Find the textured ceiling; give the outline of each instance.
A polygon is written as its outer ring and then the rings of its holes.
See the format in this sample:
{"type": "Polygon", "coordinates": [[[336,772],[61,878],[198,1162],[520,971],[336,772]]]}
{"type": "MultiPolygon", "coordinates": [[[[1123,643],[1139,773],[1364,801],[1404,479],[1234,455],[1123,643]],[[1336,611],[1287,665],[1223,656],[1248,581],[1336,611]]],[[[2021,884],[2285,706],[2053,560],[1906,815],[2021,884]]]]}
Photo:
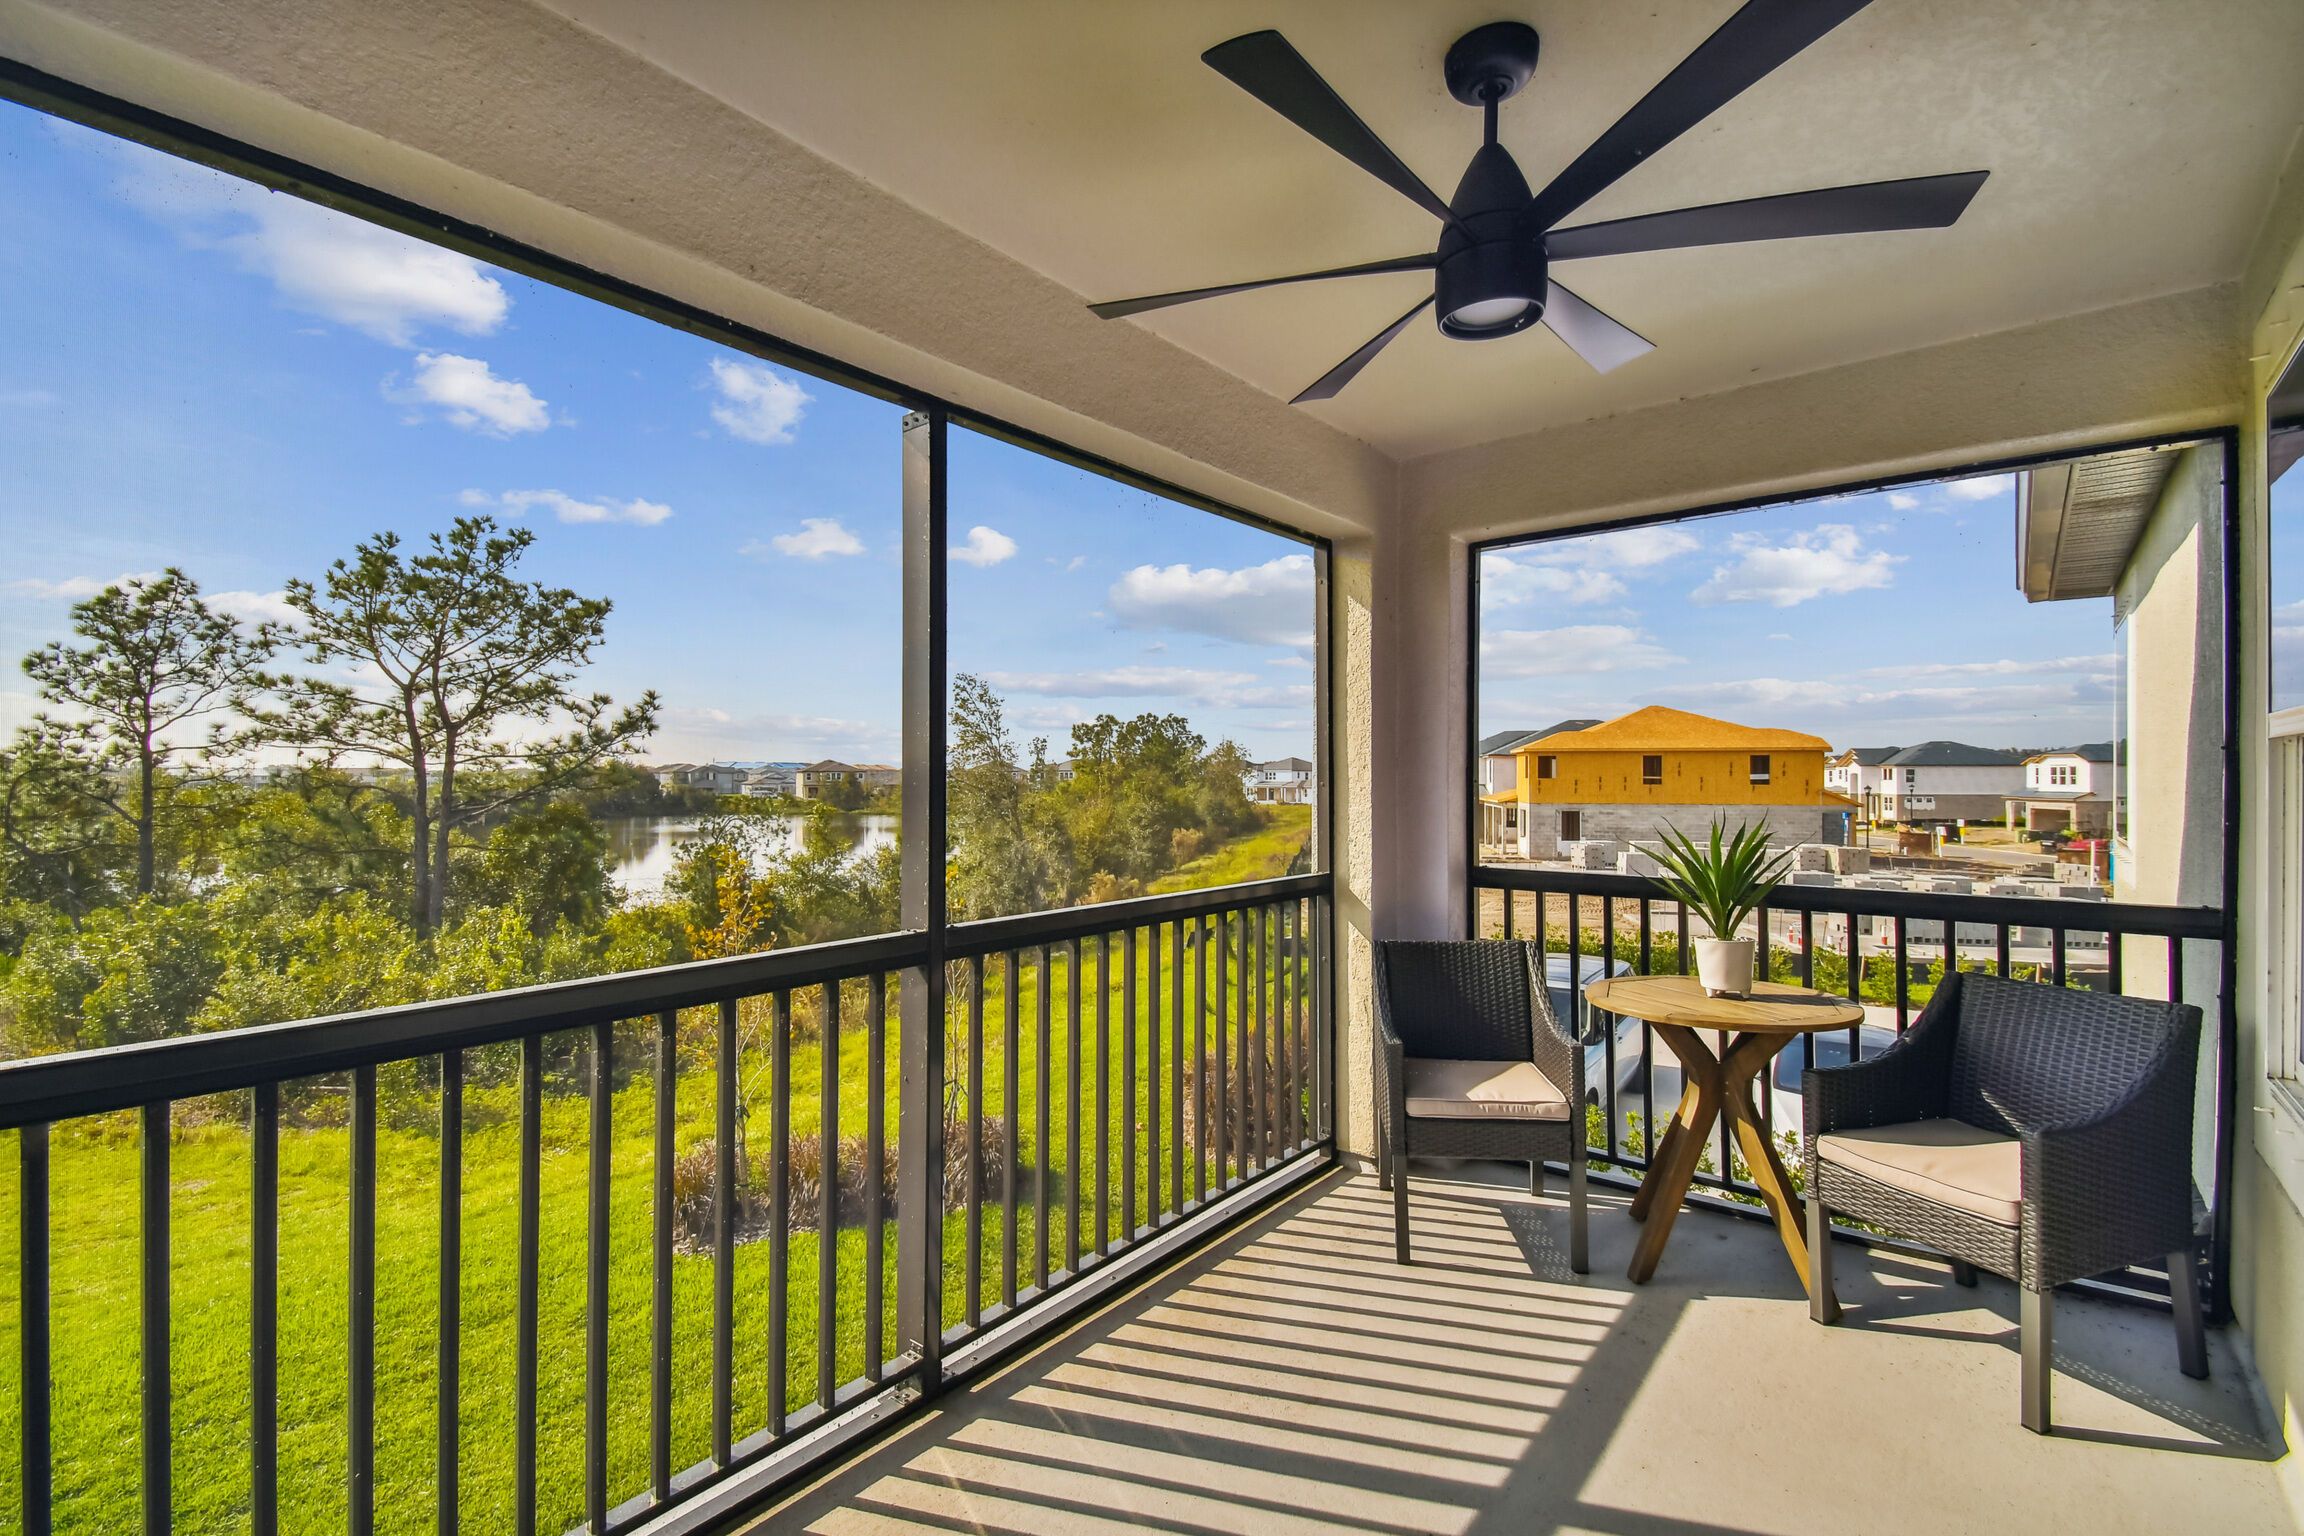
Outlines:
{"type": "MultiPolygon", "coordinates": [[[[1544,331],[1479,345],[1448,341],[1419,321],[1337,398],[1303,408],[1402,459],[2231,279],[2240,271],[2304,108],[2304,4],[2272,0],[1878,0],[1585,207],[1578,222],[1880,178],[1988,168],[1993,176],[1958,227],[1600,259],[1561,269],[1579,292],[1653,340],[1658,350],[1602,378],[1544,331]]],[[[646,0],[547,0],[551,7],[1083,296],[1102,299],[1364,261],[1430,248],[1434,222],[1199,63],[1201,50],[1241,31],[1278,26],[1423,179],[1447,195],[1478,139],[1478,116],[1445,96],[1439,58],[1469,25],[1517,15],[1542,33],[1543,58],[1530,89],[1506,106],[1501,137],[1539,187],[1735,9],[1734,0],[1527,0],[1121,5],[1015,0],[653,4],[646,0]]],[[[1429,279],[1406,273],[1236,296],[1117,322],[1150,329],[1284,400],[1408,307],[1429,279]]],[[[761,219],[807,217],[799,204],[757,210],[761,219]]],[[[838,228],[825,229],[825,261],[840,260],[838,228]]]]}

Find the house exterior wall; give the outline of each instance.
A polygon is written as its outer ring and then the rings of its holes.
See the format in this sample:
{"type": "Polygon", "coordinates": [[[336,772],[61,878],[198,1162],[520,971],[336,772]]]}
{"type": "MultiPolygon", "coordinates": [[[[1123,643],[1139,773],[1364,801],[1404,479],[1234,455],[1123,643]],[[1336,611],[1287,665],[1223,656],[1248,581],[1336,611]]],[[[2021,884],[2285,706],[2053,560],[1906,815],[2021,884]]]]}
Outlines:
{"type": "Polygon", "coordinates": [[[1996,820],[2005,814],[2005,799],[2022,791],[2025,771],[2019,762],[2000,765],[1895,766],[1883,769],[1880,815],[1884,820],[1946,822],[1963,819],[1996,820]]]}
{"type": "Polygon", "coordinates": [[[1637,749],[1590,751],[1545,751],[1542,742],[1520,752],[1523,802],[1536,805],[1576,805],[1782,807],[1818,808],[1823,792],[1823,753],[1771,751],[1768,783],[1753,784],[1749,770],[1752,753],[1745,750],[1662,751],[1653,755],[1637,749]],[[1652,785],[1643,782],[1642,756],[1662,755],[1663,783],[1652,785]],[[1537,778],[1535,760],[1539,754],[1557,758],[1558,771],[1552,779],[1537,778]]]}
{"type": "Polygon", "coordinates": [[[1755,823],[1766,826],[1772,843],[1781,849],[1804,843],[1841,841],[1837,824],[1842,814],[1816,805],[1758,806],[1738,801],[1706,804],[1606,803],[1577,806],[1536,806],[1524,808],[1523,857],[1539,860],[1559,859],[1565,839],[1561,836],[1563,813],[1574,813],[1579,819],[1577,842],[1654,843],[1664,826],[1692,839],[1705,837],[1715,820],[1724,821],[1730,829],[1755,823]]]}

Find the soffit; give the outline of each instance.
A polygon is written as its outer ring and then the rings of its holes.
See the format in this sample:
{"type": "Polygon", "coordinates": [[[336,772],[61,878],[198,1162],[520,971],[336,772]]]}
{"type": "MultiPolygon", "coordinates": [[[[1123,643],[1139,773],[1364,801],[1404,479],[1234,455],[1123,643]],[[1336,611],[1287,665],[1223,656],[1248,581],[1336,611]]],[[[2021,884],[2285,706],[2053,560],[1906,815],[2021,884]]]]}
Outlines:
{"type": "MultiPolygon", "coordinates": [[[[1597,377],[1546,333],[1464,345],[1417,323],[1339,397],[1302,408],[1403,459],[2224,281],[2242,269],[2304,99],[2304,9],[2285,0],[2073,0],[2011,7],[2000,0],[1879,0],[1585,207],[1580,221],[1857,181],[1983,168],[1994,176],[1958,227],[1564,263],[1579,292],[1656,341],[1656,353],[1597,377]]],[[[1067,287],[1085,301],[1384,258],[1429,247],[1435,226],[1413,206],[1331,154],[1198,62],[1205,47],[1246,29],[1278,26],[1423,178],[1446,194],[1477,141],[1477,118],[1444,95],[1438,64],[1448,42],[1471,25],[1515,14],[1541,31],[1544,55],[1532,87],[1505,109],[1502,139],[1540,185],[1736,9],[1732,0],[1667,0],[1649,5],[1283,0],[1247,11],[1211,0],[1129,7],[1044,0],[659,5],[640,0],[548,0],[552,8],[1067,287]]],[[[1231,297],[1110,324],[1143,326],[1284,399],[1413,303],[1423,279],[1405,273],[1231,297]]],[[[839,230],[826,230],[826,260],[839,260],[839,230]]]]}

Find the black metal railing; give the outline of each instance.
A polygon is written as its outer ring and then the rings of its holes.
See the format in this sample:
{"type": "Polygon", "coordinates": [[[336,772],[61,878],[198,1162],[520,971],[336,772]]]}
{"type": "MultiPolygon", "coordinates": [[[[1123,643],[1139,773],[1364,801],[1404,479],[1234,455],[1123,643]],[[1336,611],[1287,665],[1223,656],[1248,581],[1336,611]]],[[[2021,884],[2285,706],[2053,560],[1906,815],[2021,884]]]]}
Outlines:
{"type": "Polygon", "coordinates": [[[956,1350],[1214,1203],[1330,1146],[1329,878],[1309,876],[946,928],[940,979],[925,935],[897,934],[323,1019],[0,1064],[0,1128],[18,1131],[17,1307],[20,1529],[120,1529],[124,1510],[57,1503],[58,1393],[55,1262],[78,1239],[55,1173],[82,1145],[135,1140],[141,1522],[146,1533],[167,1532],[187,1491],[171,1456],[180,1435],[174,1350],[233,1308],[182,1314],[171,1305],[196,1254],[172,1249],[178,1140],[246,1171],[244,1376],[221,1397],[245,1416],[244,1517],[258,1536],[277,1530],[283,1503],[283,1357],[313,1341],[283,1327],[283,1294],[327,1292],[295,1319],[341,1319],[340,1460],[326,1479],[349,1531],[422,1523],[435,1528],[622,1531],[695,1497],[898,1389],[928,1389],[956,1350]],[[379,1383],[378,1289],[437,1262],[426,1314],[430,1453],[379,1483],[379,1401],[397,1408],[403,1383],[379,1383]],[[341,1272],[289,1275],[283,1263],[283,1147],[310,1128],[343,1149],[341,1194],[318,1209],[344,1236],[341,1272]],[[514,1241],[510,1330],[475,1335],[500,1298],[476,1290],[476,1191],[507,1170],[514,1241]],[[900,1120],[934,1115],[943,1180],[892,1185],[900,1120]],[[437,1221],[396,1208],[379,1234],[379,1176],[404,1193],[416,1146],[438,1184],[437,1221]],[[913,1017],[951,1044],[939,1081],[908,1078],[893,1040],[913,1017]],[[509,1464],[473,1448],[500,1444],[501,1415],[468,1424],[475,1401],[496,1402],[509,1375],[509,1464]],[[549,1300],[580,1291],[581,1322],[544,1347],[549,1300]],[[934,1279],[891,1274],[912,1250],[937,1256],[934,1279]],[[582,1155],[581,1199],[554,1202],[572,1154],[582,1155]],[[957,1243],[906,1244],[912,1224],[959,1230],[957,1243]]]}
{"type": "MultiPolygon", "coordinates": [[[[2215,1082],[2231,1069],[2222,985],[2226,926],[2221,910],[2092,900],[1787,883],[1777,888],[1745,932],[1756,940],[1759,977],[1820,987],[1866,1003],[1868,1022],[1824,1039],[1804,1034],[1759,1085],[1759,1109],[1796,1165],[1800,1070],[1874,1054],[1904,1032],[1948,966],[2042,983],[2194,1001],[2211,1022],[2204,1034],[2204,1077],[2215,1082]]],[[[1645,1020],[1588,1020],[1582,989],[1605,973],[1692,973],[1689,913],[1642,876],[1567,869],[1480,866],[1473,876],[1476,933],[1544,942],[1555,1003],[1582,1024],[1587,1044],[1588,1123],[1592,1162],[1644,1174],[1658,1116],[1675,1112],[1669,1089],[1659,1102],[1653,1034],[1645,1020]]],[[[2219,1092],[2196,1132],[2211,1302],[2221,1307],[2227,1281],[2227,1193],[2219,1149],[2228,1132],[2219,1092]]],[[[1717,1148],[1709,1149],[1694,1182],[1705,1191],[1757,1209],[1761,1201],[1722,1118],[1717,1148]]],[[[2165,1275],[2141,1271],[2122,1275],[2113,1288],[2166,1296],[2165,1275]]]]}

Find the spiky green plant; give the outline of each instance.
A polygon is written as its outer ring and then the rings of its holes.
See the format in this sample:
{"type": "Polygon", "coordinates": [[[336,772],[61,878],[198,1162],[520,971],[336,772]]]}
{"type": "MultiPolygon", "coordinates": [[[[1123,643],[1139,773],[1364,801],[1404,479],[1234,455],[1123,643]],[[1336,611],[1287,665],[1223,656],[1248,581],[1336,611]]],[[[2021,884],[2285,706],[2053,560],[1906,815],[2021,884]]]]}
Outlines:
{"type": "Polygon", "coordinates": [[[1743,824],[1730,836],[1723,817],[1711,823],[1708,845],[1695,842],[1669,825],[1658,827],[1662,848],[1655,856],[1666,872],[1657,882],[1711,929],[1713,937],[1731,939],[1782,881],[1794,858],[1791,849],[1771,856],[1769,834],[1764,824],[1743,824]]]}

